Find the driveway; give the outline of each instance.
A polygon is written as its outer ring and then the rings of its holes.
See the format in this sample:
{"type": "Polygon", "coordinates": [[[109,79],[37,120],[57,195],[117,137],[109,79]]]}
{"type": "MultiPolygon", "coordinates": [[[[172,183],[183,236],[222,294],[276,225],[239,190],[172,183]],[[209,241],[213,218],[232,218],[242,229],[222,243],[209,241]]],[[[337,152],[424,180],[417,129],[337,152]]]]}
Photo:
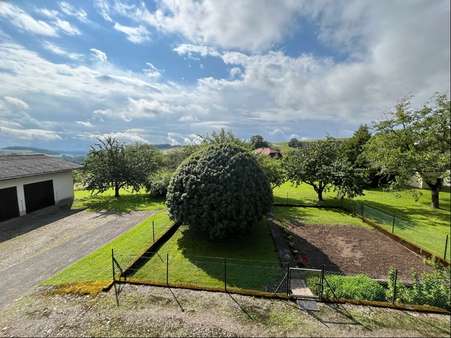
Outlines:
{"type": "Polygon", "coordinates": [[[152,214],[152,211],[137,211],[121,214],[84,211],[66,211],[55,209],[50,209],[1,223],[0,224],[0,309],[28,292],[41,281],[48,278],[71,263],[91,252],[106,243],[152,214]]]}

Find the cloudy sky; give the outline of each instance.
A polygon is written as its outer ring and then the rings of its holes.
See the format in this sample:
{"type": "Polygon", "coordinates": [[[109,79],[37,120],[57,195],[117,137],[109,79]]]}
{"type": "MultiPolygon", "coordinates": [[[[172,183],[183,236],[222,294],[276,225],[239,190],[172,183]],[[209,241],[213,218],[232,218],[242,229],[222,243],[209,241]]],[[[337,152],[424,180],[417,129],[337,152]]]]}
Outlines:
{"type": "Polygon", "coordinates": [[[181,144],[195,140],[197,136],[225,127],[244,139],[257,133],[274,142],[286,140],[291,137],[316,138],[328,135],[340,137],[347,136],[360,124],[377,120],[404,96],[415,95],[416,102],[426,102],[436,91],[449,92],[450,72],[450,5],[448,0],[353,1],[251,0],[200,0],[114,1],[0,1],[0,146],[26,145],[56,149],[83,150],[99,136],[114,135],[126,142],[141,142],[181,144]]]}

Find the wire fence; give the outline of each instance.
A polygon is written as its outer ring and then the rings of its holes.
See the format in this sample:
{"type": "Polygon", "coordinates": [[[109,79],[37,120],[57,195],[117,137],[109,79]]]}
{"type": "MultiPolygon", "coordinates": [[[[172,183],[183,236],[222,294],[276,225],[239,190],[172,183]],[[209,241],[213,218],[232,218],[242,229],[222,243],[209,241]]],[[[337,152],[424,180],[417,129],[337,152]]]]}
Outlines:
{"type": "Polygon", "coordinates": [[[366,219],[371,220],[379,225],[385,230],[418,247],[447,262],[451,262],[451,242],[449,233],[444,233],[440,231],[431,231],[426,227],[413,221],[408,219],[404,216],[397,214],[371,206],[361,201],[345,199],[330,199],[319,202],[314,198],[306,198],[301,200],[296,196],[287,192],[285,196],[280,195],[275,197],[275,206],[282,206],[316,207],[325,208],[335,208],[345,210],[366,219]]]}
{"type": "Polygon", "coordinates": [[[341,200],[336,206],[358,215],[363,218],[372,220],[378,224],[387,231],[417,246],[446,261],[450,262],[449,245],[450,247],[449,234],[442,234],[438,232],[429,231],[425,232],[418,230],[418,224],[415,223],[402,217],[368,205],[360,201],[348,200],[341,200]]]}
{"type": "MultiPolygon", "coordinates": [[[[265,292],[274,292],[286,273],[278,262],[251,260],[221,257],[193,256],[185,256],[178,254],[173,255],[161,252],[148,252],[141,256],[133,256],[113,252],[112,258],[114,262],[113,277],[114,281],[126,281],[141,282],[149,284],[224,290],[251,290],[265,292]]],[[[286,292],[286,288],[279,288],[282,292],[286,292]]]]}

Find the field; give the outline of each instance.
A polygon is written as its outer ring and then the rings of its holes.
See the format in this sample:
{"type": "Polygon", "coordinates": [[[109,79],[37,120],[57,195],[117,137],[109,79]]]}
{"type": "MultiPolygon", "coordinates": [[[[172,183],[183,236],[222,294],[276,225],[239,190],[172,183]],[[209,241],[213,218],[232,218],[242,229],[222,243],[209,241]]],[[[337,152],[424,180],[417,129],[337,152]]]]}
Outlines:
{"type": "MultiPolygon", "coordinates": [[[[378,189],[366,190],[364,196],[360,196],[356,199],[375,209],[374,214],[379,210],[383,211],[378,213],[384,216],[387,222],[380,222],[384,227],[391,231],[392,223],[392,215],[395,215],[395,234],[429,251],[442,258],[444,253],[446,235],[450,233],[450,192],[441,192],[440,196],[441,208],[437,210],[430,207],[430,191],[426,190],[418,190],[421,194],[418,200],[415,200],[411,190],[407,190],[400,192],[389,192],[378,189]]],[[[305,184],[296,187],[290,183],[286,183],[274,190],[274,198],[275,202],[283,203],[281,202],[308,204],[318,204],[316,194],[312,188],[305,184]]],[[[337,204],[336,195],[333,191],[324,194],[325,200],[322,205],[330,205],[337,204]]],[[[448,252],[447,259],[449,260],[450,252],[448,247],[448,252]]]]}
{"type": "Polygon", "coordinates": [[[120,191],[120,198],[118,199],[114,198],[114,189],[109,189],[103,193],[93,194],[87,190],[75,190],[74,197],[75,197],[72,209],[78,209],[87,208],[94,211],[105,211],[121,213],[139,210],[142,211],[164,209],[164,200],[150,197],[149,194],[142,191],[138,192],[134,192],[130,190],[122,189],[120,191]]]}
{"type": "Polygon", "coordinates": [[[149,258],[147,262],[133,274],[130,278],[161,283],[166,283],[166,259],[169,258],[169,283],[180,285],[195,285],[199,287],[205,287],[224,288],[224,274],[227,274],[227,288],[254,289],[265,291],[273,290],[283,276],[279,264],[278,256],[271,237],[270,230],[266,221],[262,221],[259,225],[255,227],[250,234],[232,241],[226,240],[212,242],[205,237],[190,230],[187,226],[182,226],[168,242],[162,246],[158,252],[149,258]]]}

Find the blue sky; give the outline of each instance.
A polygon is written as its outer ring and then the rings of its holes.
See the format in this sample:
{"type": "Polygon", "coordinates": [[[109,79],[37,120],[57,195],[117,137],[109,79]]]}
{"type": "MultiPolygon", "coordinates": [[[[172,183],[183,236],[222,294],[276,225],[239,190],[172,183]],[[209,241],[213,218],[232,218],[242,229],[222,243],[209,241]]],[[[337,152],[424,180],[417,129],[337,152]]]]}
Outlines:
{"type": "Polygon", "coordinates": [[[233,1],[213,0],[103,1],[0,1],[0,146],[23,145],[72,150],[84,150],[98,137],[113,135],[126,142],[143,142],[180,144],[196,142],[198,136],[224,128],[245,139],[257,133],[274,142],[287,140],[291,137],[318,138],[328,135],[339,137],[349,136],[361,124],[378,120],[403,97],[413,95],[415,103],[424,103],[436,92],[449,92],[450,53],[449,36],[450,4],[447,0],[377,1],[364,0],[346,1],[239,0],[233,1]]]}

